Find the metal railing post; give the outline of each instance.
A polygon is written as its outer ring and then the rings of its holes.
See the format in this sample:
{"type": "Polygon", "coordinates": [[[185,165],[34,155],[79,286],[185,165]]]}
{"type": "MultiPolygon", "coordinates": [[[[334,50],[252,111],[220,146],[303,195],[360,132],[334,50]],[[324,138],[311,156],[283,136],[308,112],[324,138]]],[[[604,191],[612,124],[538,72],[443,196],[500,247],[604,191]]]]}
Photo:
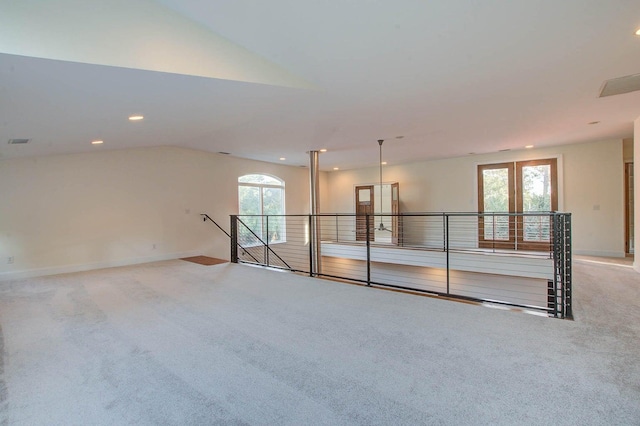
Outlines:
{"type": "Polygon", "coordinates": [[[445,214],[445,239],[446,261],[446,281],[447,295],[451,294],[450,293],[450,269],[449,246],[449,216],[445,214]]]}
{"type": "MultiPolygon", "coordinates": [[[[444,229],[443,230],[447,228],[447,225],[448,217],[447,217],[445,212],[443,212],[442,215],[442,224],[444,229]]],[[[447,249],[447,236],[445,232],[443,232],[443,251],[446,251],[447,249]]]]}
{"type": "Polygon", "coordinates": [[[312,225],[313,221],[312,216],[313,215],[309,214],[308,219],[309,244],[309,276],[312,277],[314,276],[314,262],[313,249],[314,245],[312,239],[313,232],[312,231],[312,225]]]}
{"type": "Polygon", "coordinates": [[[572,311],[572,264],[572,249],[571,226],[571,214],[568,213],[563,214],[564,224],[563,229],[564,233],[563,244],[563,248],[565,260],[564,271],[564,292],[565,318],[573,318],[572,311]]]}
{"type": "Polygon", "coordinates": [[[367,273],[367,286],[371,286],[371,269],[370,246],[370,215],[366,213],[366,221],[365,219],[366,227],[366,253],[367,273]]]}
{"type": "Polygon", "coordinates": [[[518,250],[518,240],[521,238],[518,238],[518,232],[521,230],[517,227],[522,221],[522,238],[524,238],[524,228],[525,214],[521,212],[519,213],[515,213],[515,216],[511,216],[510,212],[508,218],[509,237],[509,241],[511,241],[511,225],[513,222],[513,246],[515,250],[518,250]],[[520,220],[517,218],[520,217],[520,220]]]}
{"type": "Polygon", "coordinates": [[[554,271],[552,295],[553,299],[552,301],[553,305],[553,313],[554,317],[560,316],[560,305],[558,302],[558,289],[562,287],[563,276],[562,272],[563,254],[561,247],[562,232],[561,229],[561,215],[555,215],[553,222],[553,255],[554,271]]]}
{"type": "Polygon", "coordinates": [[[555,212],[549,215],[549,258],[553,260],[554,240],[554,235],[553,233],[555,232],[554,225],[554,221],[558,216],[558,212],[555,212]]]}
{"type": "Polygon", "coordinates": [[[266,225],[265,246],[265,262],[267,266],[270,266],[269,261],[270,261],[269,256],[269,216],[267,215],[262,217],[265,219],[266,217],[266,225]]]}
{"type": "Polygon", "coordinates": [[[496,227],[495,212],[492,212],[492,224],[493,222],[492,229],[492,244],[493,250],[495,253],[496,235],[496,227]]]}
{"type": "MultiPolygon", "coordinates": [[[[296,221],[291,220],[288,232],[279,221],[272,225],[269,215],[230,215],[231,262],[255,264],[305,273],[312,277],[324,277],[357,282],[367,286],[384,286],[468,300],[483,301],[543,311],[548,315],[560,318],[572,318],[571,233],[571,215],[567,213],[542,212],[538,215],[549,220],[549,232],[544,241],[531,238],[517,248],[531,250],[517,254],[512,244],[510,249],[496,250],[504,240],[504,232],[497,229],[501,218],[508,217],[505,213],[487,212],[439,212],[435,213],[408,213],[405,217],[412,219],[406,227],[401,222],[400,233],[405,233],[412,242],[410,249],[399,249],[391,242],[376,240],[378,214],[350,215],[335,215],[334,222],[340,227],[342,217],[356,218],[355,225],[350,221],[349,229],[355,226],[356,239],[343,237],[343,243],[327,246],[327,269],[322,272],[313,248],[322,238],[320,232],[312,232],[322,228],[321,218],[331,221],[330,215],[290,215],[297,217],[296,221]],[[487,266],[481,265],[476,273],[491,273],[493,261],[499,268],[501,256],[508,256],[521,262],[523,274],[514,273],[515,276],[529,277],[526,270],[529,264],[544,265],[546,273],[544,281],[540,281],[540,292],[546,292],[546,303],[541,303],[537,292],[535,298],[514,300],[509,294],[489,299],[469,285],[489,289],[502,289],[502,282],[470,282],[472,278],[457,276],[459,256],[476,258],[487,266]],[[409,256],[409,260],[422,256],[417,250],[429,251],[424,257],[427,279],[438,285],[428,286],[416,282],[416,275],[401,256],[409,256]],[[492,248],[482,231],[484,219],[490,217],[486,224],[493,227],[495,255],[486,256],[492,248]],[[256,218],[261,218],[265,235],[258,235],[256,218]],[[454,225],[453,235],[455,252],[451,252],[451,217],[454,225]],[[376,248],[376,272],[374,277],[372,247],[376,248]],[[362,231],[365,235],[365,259],[362,259],[362,231]],[[445,260],[445,283],[442,282],[442,260],[445,260]],[[435,226],[435,219],[441,217],[441,230],[435,226]],[[304,259],[306,252],[303,244],[307,244],[309,260],[304,259]],[[259,252],[263,248],[265,258],[259,260],[259,252]],[[471,222],[467,218],[475,219],[481,231],[471,222]],[[362,260],[366,262],[366,271],[362,271],[362,260]],[[546,250],[550,243],[549,253],[535,251],[546,250]],[[343,263],[335,258],[349,260],[343,263]],[[438,246],[442,242],[444,253],[438,246]],[[308,235],[303,233],[308,225],[308,235]],[[457,281],[453,289],[453,277],[457,281]],[[430,220],[425,227],[425,218],[430,220]],[[486,240],[486,246],[479,245],[486,240]],[[360,228],[365,221],[365,229],[360,228]]],[[[537,227],[528,234],[534,237],[536,231],[537,227]]]]}
{"type": "Polygon", "coordinates": [[[238,243],[237,215],[230,215],[230,236],[231,242],[230,247],[231,251],[230,255],[230,259],[232,263],[238,263],[238,243]]]}

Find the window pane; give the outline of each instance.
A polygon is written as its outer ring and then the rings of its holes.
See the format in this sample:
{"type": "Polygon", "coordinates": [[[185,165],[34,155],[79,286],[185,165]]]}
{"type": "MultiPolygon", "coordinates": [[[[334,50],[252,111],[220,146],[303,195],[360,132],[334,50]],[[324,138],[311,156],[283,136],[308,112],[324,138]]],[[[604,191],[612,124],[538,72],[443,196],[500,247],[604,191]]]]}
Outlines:
{"type": "Polygon", "coordinates": [[[263,218],[265,233],[266,233],[268,228],[268,241],[269,243],[285,241],[285,216],[266,216],[263,218]]]}
{"type": "Polygon", "coordinates": [[[370,201],[370,196],[371,190],[368,188],[364,189],[359,189],[358,194],[358,201],[361,203],[367,203],[367,206],[370,201]]]}
{"type": "MultiPolygon", "coordinates": [[[[263,194],[263,207],[265,215],[283,215],[283,201],[284,190],[281,188],[262,188],[263,194]]],[[[269,242],[273,242],[282,241],[284,237],[284,218],[280,216],[272,216],[268,218],[268,236],[269,242]]],[[[267,228],[266,223],[267,217],[264,218],[265,224],[264,228],[267,233],[267,228]]]]}
{"type": "Polygon", "coordinates": [[[261,222],[259,217],[245,216],[243,215],[257,215],[261,214],[260,197],[260,191],[258,187],[238,186],[239,202],[239,211],[240,219],[246,226],[239,224],[238,229],[238,236],[240,244],[244,246],[248,246],[258,243],[258,239],[256,235],[260,238],[262,238],[261,222]]]}
{"type": "MultiPolygon", "coordinates": [[[[483,203],[485,213],[496,212],[500,212],[504,213],[509,212],[509,175],[507,167],[506,168],[490,169],[483,170],[483,203]]],[[[489,240],[509,240],[509,217],[506,215],[497,215],[493,216],[487,215],[484,218],[484,239],[489,240]]]]}
{"type": "Polygon", "coordinates": [[[263,214],[268,215],[278,215],[283,214],[283,192],[284,192],[282,188],[263,188],[263,214]]]}
{"type": "Polygon", "coordinates": [[[550,165],[539,165],[537,166],[524,166],[522,169],[523,189],[522,187],[523,207],[523,212],[546,212],[551,211],[551,174],[550,165]]]}
{"type": "Polygon", "coordinates": [[[501,169],[493,169],[483,170],[483,183],[484,205],[484,212],[509,212],[509,200],[508,169],[503,168],[501,169]]]}
{"type": "Polygon", "coordinates": [[[253,183],[257,184],[278,185],[280,186],[284,184],[282,181],[274,177],[266,175],[256,174],[252,174],[250,175],[241,176],[238,180],[239,183],[253,183]]]}
{"type": "Polygon", "coordinates": [[[272,218],[267,219],[266,215],[284,215],[284,181],[272,176],[256,174],[242,176],[238,179],[239,209],[239,218],[245,225],[239,224],[238,233],[242,244],[253,245],[265,243],[272,241],[285,241],[285,223],[284,218],[272,218]]]}
{"type": "MultiPolygon", "coordinates": [[[[522,191],[523,213],[538,212],[546,212],[551,211],[551,165],[539,165],[537,166],[524,166],[522,169],[522,191]]],[[[549,241],[550,237],[550,221],[548,216],[524,216],[523,237],[524,241],[549,241]]]]}
{"type": "Polygon", "coordinates": [[[239,215],[248,215],[261,214],[260,207],[260,195],[258,187],[240,186],[238,187],[239,195],[239,215]]]}

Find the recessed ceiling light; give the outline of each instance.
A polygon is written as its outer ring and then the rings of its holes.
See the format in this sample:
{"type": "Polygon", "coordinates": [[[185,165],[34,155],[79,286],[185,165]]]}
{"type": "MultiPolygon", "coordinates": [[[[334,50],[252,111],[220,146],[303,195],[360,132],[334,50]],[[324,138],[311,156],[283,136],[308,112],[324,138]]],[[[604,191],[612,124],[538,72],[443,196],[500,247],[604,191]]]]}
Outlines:
{"type": "Polygon", "coordinates": [[[104,141],[102,140],[95,140],[90,143],[94,145],[99,145],[104,143],[104,141]]]}
{"type": "Polygon", "coordinates": [[[281,161],[285,161],[287,159],[285,157],[281,157],[279,158],[281,161]]]}
{"type": "Polygon", "coordinates": [[[333,170],[337,170],[335,171],[339,170],[339,167],[334,167],[333,170]]]}
{"type": "Polygon", "coordinates": [[[388,162],[384,161],[380,163],[383,165],[387,165],[387,163],[388,162]]]}
{"type": "Polygon", "coordinates": [[[600,124],[599,123],[601,122],[599,121],[593,121],[588,123],[590,125],[600,124]]]}
{"type": "Polygon", "coordinates": [[[640,36],[640,27],[637,31],[636,29],[635,35],[636,35],[640,36]]]}
{"type": "Polygon", "coordinates": [[[326,150],[328,149],[324,148],[319,150],[321,151],[319,152],[324,153],[328,151],[326,150]]]}
{"type": "Polygon", "coordinates": [[[131,117],[130,115],[128,119],[131,121],[139,121],[144,119],[144,116],[140,115],[132,115],[131,117]]]}
{"type": "Polygon", "coordinates": [[[534,147],[534,145],[526,145],[525,147],[526,149],[530,149],[534,147]]]}

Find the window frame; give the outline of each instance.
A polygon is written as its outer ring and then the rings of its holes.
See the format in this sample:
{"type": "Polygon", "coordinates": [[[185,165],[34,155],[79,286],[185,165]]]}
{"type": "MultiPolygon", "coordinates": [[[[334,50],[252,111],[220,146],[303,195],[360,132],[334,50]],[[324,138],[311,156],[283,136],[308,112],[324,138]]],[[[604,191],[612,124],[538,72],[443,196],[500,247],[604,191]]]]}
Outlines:
{"type": "MultiPolygon", "coordinates": [[[[286,222],[284,218],[286,210],[286,196],[285,181],[277,176],[264,173],[250,173],[238,177],[238,216],[260,216],[264,218],[259,222],[260,230],[253,230],[259,237],[262,241],[268,245],[286,243],[286,222]],[[281,208],[281,213],[267,216],[283,216],[283,228],[277,241],[271,241],[268,234],[265,239],[265,230],[264,217],[268,215],[264,215],[264,191],[267,189],[279,189],[282,191],[281,208]],[[241,211],[240,187],[251,188],[256,188],[258,191],[259,199],[258,214],[246,214],[241,211]],[[281,184],[254,182],[241,182],[242,179],[250,176],[264,176],[278,181],[281,184]]],[[[248,247],[260,245],[262,243],[248,243],[248,247]]]]}
{"type": "MultiPolygon", "coordinates": [[[[558,197],[557,160],[553,158],[540,159],[515,162],[516,170],[516,212],[523,212],[524,199],[522,195],[523,181],[523,168],[528,167],[544,165],[549,165],[551,194],[550,192],[551,212],[558,212],[558,197]]],[[[522,216],[517,217],[517,247],[523,250],[544,251],[549,249],[552,242],[552,230],[549,228],[549,233],[550,241],[531,241],[525,240],[524,235],[525,226],[524,222],[525,218],[522,216]]],[[[550,219],[549,227],[552,223],[550,219]]]]}
{"type": "MultiPolygon", "coordinates": [[[[507,169],[508,177],[508,212],[502,213],[513,213],[515,210],[515,201],[511,194],[515,193],[514,166],[514,162],[497,163],[478,165],[477,167],[478,213],[484,213],[484,183],[483,172],[486,170],[507,169]]],[[[493,215],[480,215],[478,223],[478,243],[480,248],[492,248],[511,249],[515,248],[515,234],[510,231],[515,229],[514,217],[510,216],[508,220],[509,238],[505,240],[485,239],[485,222],[488,217],[493,217],[493,215]]],[[[494,223],[493,230],[497,226],[494,223]]]]}
{"type": "MultiPolygon", "coordinates": [[[[551,212],[558,211],[559,202],[561,198],[560,192],[561,188],[559,176],[561,175],[561,163],[559,157],[548,157],[523,160],[516,160],[487,164],[477,164],[477,171],[476,176],[477,182],[478,212],[480,216],[478,220],[478,248],[513,249],[520,250],[543,251],[548,250],[551,242],[541,241],[528,241],[524,239],[524,217],[509,216],[509,238],[504,240],[486,239],[484,235],[485,222],[484,209],[484,183],[483,174],[484,170],[501,169],[506,168],[508,172],[509,213],[521,213],[523,209],[522,189],[523,185],[523,167],[545,165],[550,165],[551,193],[551,212]]],[[[485,217],[491,217],[490,213],[485,217]]]]}

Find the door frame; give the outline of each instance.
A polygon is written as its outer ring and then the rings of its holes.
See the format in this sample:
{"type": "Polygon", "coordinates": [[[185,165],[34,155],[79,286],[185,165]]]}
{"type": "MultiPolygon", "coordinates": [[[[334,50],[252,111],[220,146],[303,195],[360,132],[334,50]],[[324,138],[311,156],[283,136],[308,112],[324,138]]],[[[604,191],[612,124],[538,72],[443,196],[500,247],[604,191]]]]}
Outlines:
{"type": "MultiPolygon", "coordinates": [[[[371,220],[375,211],[375,197],[374,190],[375,186],[371,184],[372,185],[359,185],[355,186],[355,205],[356,223],[355,230],[356,241],[367,241],[367,215],[371,216],[370,220],[369,226],[372,227],[373,223],[371,220]],[[365,190],[369,188],[369,203],[367,207],[363,213],[360,209],[360,207],[365,207],[365,205],[360,203],[360,190],[365,190]]],[[[374,233],[371,228],[369,231],[369,241],[373,241],[374,237],[374,233]]]]}
{"type": "MultiPolygon", "coordinates": [[[[630,232],[630,223],[632,218],[635,219],[631,211],[630,206],[633,202],[633,207],[635,211],[635,197],[631,198],[630,195],[635,195],[632,191],[631,183],[635,186],[635,182],[631,179],[635,175],[634,161],[627,161],[624,163],[625,193],[625,254],[629,255],[635,253],[635,240],[634,243],[634,251],[632,252],[629,244],[634,237],[633,233],[630,232]]],[[[634,229],[636,225],[634,219],[634,229]]]]}
{"type": "MultiPolygon", "coordinates": [[[[478,219],[478,247],[483,248],[510,249],[541,251],[549,250],[551,242],[524,241],[524,220],[522,216],[509,216],[509,236],[508,240],[485,239],[484,232],[486,219],[493,216],[491,214],[483,215],[484,209],[484,183],[482,178],[484,170],[508,169],[509,212],[504,213],[521,213],[523,209],[523,199],[521,189],[523,185],[522,169],[527,166],[550,165],[551,193],[551,211],[558,211],[560,186],[558,177],[560,172],[558,157],[550,157],[532,160],[518,160],[489,164],[477,164],[476,177],[477,181],[478,213],[481,214],[478,219]]],[[[550,228],[550,238],[552,233],[550,228]]]]}
{"type": "MultiPolygon", "coordinates": [[[[558,186],[557,171],[557,159],[553,158],[547,158],[545,159],[519,161],[515,163],[516,169],[516,212],[523,212],[523,202],[522,191],[518,188],[523,188],[523,178],[522,169],[529,166],[550,165],[551,203],[551,211],[558,211],[558,197],[557,190],[558,186]]],[[[524,216],[518,216],[516,225],[517,243],[517,248],[522,250],[543,251],[549,250],[552,238],[552,219],[549,217],[549,231],[550,241],[546,242],[540,241],[524,241],[524,216]]]]}
{"type": "MultiPolygon", "coordinates": [[[[477,166],[477,183],[478,205],[478,213],[484,213],[484,182],[482,178],[484,170],[507,169],[508,175],[508,191],[509,195],[508,202],[508,207],[509,211],[504,213],[513,213],[515,210],[515,201],[511,194],[515,193],[514,166],[514,162],[503,162],[505,163],[486,164],[477,166]]],[[[505,240],[485,239],[485,223],[487,218],[495,216],[491,215],[485,216],[481,214],[478,219],[478,244],[480,248],[490,248],[511,249],[515,249],[515,233],[511,231],[515,228],[513,221],[515,217],[509,216],[509,238],[505,240]]]]}

